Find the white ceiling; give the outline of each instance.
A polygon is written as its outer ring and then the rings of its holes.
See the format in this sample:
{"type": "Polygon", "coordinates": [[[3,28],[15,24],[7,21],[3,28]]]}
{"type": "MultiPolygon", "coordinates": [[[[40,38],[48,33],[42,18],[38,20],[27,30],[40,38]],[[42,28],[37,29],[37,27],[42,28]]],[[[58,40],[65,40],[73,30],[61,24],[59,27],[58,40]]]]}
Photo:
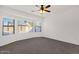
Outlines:
{"type": "Polygon", "coordinates": [[[41,14],[37,11],[35,10],[39,10],[39,7],[37,7],[34,5],[4,5],[7,7],[17,10],[21,11],[35,15],[43,17],[42,16],[44,17],[51,16],[55,14],[59,14],[65,12],[69,10],[72,10],[72,8],[79,8],[79,6],[71,5],[72,6],[68,5],[57,5],[55,6],[53,5],[48,9],[52,12],[48,13],[41,14]],[[36,11],[37,12],[32,12],[32,11],[36,11]]]}
{"type": "Polygon", "coordinates": [[[37,7],[34,5],[16,5],[18,6],[14,5],[7,5],[7,7],[11,8],[22,11],[28,13],[36,15],[43,17],[47,16],[51,14],[53,14],[54,10],[53,9],[54,6],[52,6],[48,9],[51,10],[51,13],[48,13],[40,14],[39,11],[36,10],[39,10],[40,6],[38,7],[37,7]],[[52,10],[53,10],[53,11],[52,12],[52,10]],[[35,12],[32,12],[33,11],[35,12]]]}

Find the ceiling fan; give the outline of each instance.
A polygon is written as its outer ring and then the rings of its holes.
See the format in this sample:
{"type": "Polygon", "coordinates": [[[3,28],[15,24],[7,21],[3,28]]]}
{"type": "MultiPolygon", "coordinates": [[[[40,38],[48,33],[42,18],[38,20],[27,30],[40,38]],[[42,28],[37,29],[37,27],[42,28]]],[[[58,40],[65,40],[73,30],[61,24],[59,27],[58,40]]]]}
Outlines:
{"type": "MultiPolygon", "coordinates": [[[[52,6],[50,5],[46,5],[48,6],[42,5],[41,4],[39,10],[36,10],[40,12],[40,14],[42,14],[46,12],[51,12],[51,11],[47,9],[52,6]]],[[[37,4],[36,7],[39,7],[37,4]]]]}

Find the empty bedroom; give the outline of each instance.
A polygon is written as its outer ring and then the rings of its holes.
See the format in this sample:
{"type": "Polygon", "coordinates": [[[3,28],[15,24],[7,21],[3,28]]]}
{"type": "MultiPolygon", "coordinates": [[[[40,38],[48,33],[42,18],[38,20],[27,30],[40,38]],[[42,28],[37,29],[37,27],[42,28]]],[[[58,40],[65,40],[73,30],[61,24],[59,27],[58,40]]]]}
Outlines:
{"type": "Polygon", "coordinates": [[[79,33],[79,6],[77,5],[0,5],[0,54],[76,54],[74,53],[78,54],[79,52],[79,35],[78,37],[79,33]]]}

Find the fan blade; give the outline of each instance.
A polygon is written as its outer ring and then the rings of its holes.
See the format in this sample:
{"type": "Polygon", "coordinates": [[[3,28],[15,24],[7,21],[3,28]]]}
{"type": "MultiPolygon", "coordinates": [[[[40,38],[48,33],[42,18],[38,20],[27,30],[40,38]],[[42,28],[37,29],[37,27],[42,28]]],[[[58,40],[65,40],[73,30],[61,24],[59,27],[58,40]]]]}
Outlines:
{"type": "Polygon", "coordinates": [[[48,5],[44,8],[48,8],[52,6],[48,5]]]}
{"type": "Polygon", "coordinates": [[[44,10],[44,11],[48,12],[52,12],[49,10],[44,10]]]}
{"type": "Polygon", "coordinates": [[[32,11],[32,12],[41,11],[39,10],[34,10],[36,11],[32,11]]]}
{"type": "Polygon", "coordinates": [[[37,7],[39,7],[39,5],[34,5],[37,7]]]}

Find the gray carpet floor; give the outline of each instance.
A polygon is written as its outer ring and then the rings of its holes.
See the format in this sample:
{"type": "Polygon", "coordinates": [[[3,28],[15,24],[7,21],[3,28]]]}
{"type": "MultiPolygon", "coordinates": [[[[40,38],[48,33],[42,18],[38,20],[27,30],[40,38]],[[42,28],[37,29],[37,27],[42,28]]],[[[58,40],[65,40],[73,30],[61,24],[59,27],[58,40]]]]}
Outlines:
{"type": "Polygon", "coordinates": [[[78,54],[79,52],[79,45],[76,45],[64,42],[55,40],[53,39],[51,39],[43,37],[39,37],[35,38],[31,38],[26,40],[17,41],[7,45],[0,47],[0,54],[78,54]]]}

